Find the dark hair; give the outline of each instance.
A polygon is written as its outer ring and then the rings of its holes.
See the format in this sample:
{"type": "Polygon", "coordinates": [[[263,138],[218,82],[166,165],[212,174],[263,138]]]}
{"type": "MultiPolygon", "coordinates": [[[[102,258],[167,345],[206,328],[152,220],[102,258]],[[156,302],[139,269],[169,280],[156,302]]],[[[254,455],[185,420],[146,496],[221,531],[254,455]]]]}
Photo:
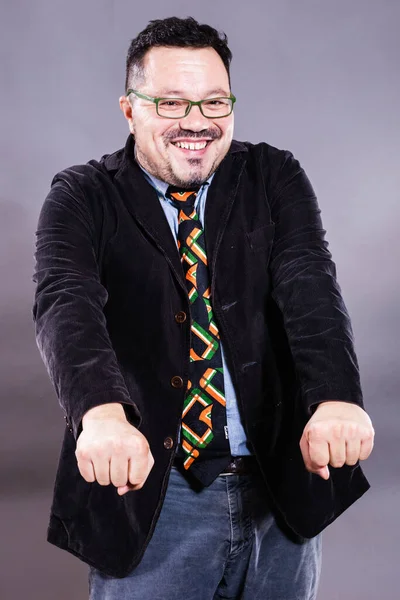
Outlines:
{"type": "Polygon", "coordinates": [[[190,17],[183,19],[176,17],[172,17],[164,19],[152,20],[145,29],[138,34],[131,42],[127,53],[126,68],[125,91],[129,88],[129,79],[134,75],[144,78],[143,58],[149,49],[156,46],[201,48],[212,47],[219,54],[227,71],[230,85],[230,65],[232,54],[227,44],[228,39],[225,33],[221,32],[206,24],[199,24],[194,18],[190,17]]]}

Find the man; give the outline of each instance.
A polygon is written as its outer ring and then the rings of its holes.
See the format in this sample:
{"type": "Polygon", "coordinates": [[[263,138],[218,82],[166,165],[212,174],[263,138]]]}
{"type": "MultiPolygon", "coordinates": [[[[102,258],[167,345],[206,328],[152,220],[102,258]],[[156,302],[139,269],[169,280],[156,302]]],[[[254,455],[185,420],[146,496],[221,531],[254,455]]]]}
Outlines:
{"type": "Polygon", "coordinates": [[[308,600],[315,599],[320,569],[321,531],[370,487],[358,463],[371,453],[374,431],[363,404],[350,320],[341,296],[312,186],[292,153],[264,144],[233,141],[234,114],[229,72],[231,54],[224,35],[192,18],[155,20],[132,41],[127,57],[126,92],[119,103],[131,130],[125,148],[90,163],[64,170],[55,177],[38,219],[35,279],[37,287],[33,312],[38,346],[65,413],[67,423],[51,511],[48,540],[90,564],[90,599],[159,599],[180,597],[207,600],[222,598],[308,600]]]}

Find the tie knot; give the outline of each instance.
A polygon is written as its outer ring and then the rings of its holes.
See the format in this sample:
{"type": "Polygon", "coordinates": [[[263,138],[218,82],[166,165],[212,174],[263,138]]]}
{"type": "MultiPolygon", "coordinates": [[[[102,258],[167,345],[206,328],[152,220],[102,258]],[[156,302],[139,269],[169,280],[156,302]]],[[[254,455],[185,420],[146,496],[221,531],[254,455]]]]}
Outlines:
{"type": "Polygon", "coordinates": [[[201,186],[194,186],[190,189],[185,189],[170,185],[166,192],[166,197],[171,199],[174,205],[178,208],[183,208],[187,207],[190,208],[194,207],[195,201],[199,190],[201,186]]]}

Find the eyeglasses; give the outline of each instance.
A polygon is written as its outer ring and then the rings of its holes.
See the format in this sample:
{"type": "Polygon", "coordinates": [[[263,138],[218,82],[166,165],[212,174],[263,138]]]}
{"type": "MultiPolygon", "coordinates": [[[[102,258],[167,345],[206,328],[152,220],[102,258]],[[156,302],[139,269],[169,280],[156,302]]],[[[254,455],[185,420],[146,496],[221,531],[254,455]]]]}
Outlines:
{"type": "Polygon", "coordinates": [[[233,106],[236,101],[236,97],[232,94],[228,97],[220,97],[207,99],[199,101],[193,101],[181,98],[151,97],[140,93],[132,89],[128,89],[126,95],[133,93],[140,98],[150,101],[156,104],[156,110],[158,115],[165,118],[180,119],[187,116],[193,106],[197,105],[204,117],[213,119],[227,117],[233,112],[233,106]]]}

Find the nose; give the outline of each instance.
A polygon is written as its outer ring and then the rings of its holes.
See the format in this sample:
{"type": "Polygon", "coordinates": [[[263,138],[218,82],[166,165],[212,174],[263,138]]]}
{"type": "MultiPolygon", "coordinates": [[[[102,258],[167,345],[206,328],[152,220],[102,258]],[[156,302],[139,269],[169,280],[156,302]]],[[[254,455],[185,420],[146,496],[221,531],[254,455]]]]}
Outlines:
{"type": "Polygon", "coordinates": [[[203,116],[199,107],[200,106],[196,105],[191,107],[188,115],[180,120],[180,125],[182,129],[188,129],[194,131],[201,131],[208,128],[210,124],[209,122],[210,120],[203,116]]]}

